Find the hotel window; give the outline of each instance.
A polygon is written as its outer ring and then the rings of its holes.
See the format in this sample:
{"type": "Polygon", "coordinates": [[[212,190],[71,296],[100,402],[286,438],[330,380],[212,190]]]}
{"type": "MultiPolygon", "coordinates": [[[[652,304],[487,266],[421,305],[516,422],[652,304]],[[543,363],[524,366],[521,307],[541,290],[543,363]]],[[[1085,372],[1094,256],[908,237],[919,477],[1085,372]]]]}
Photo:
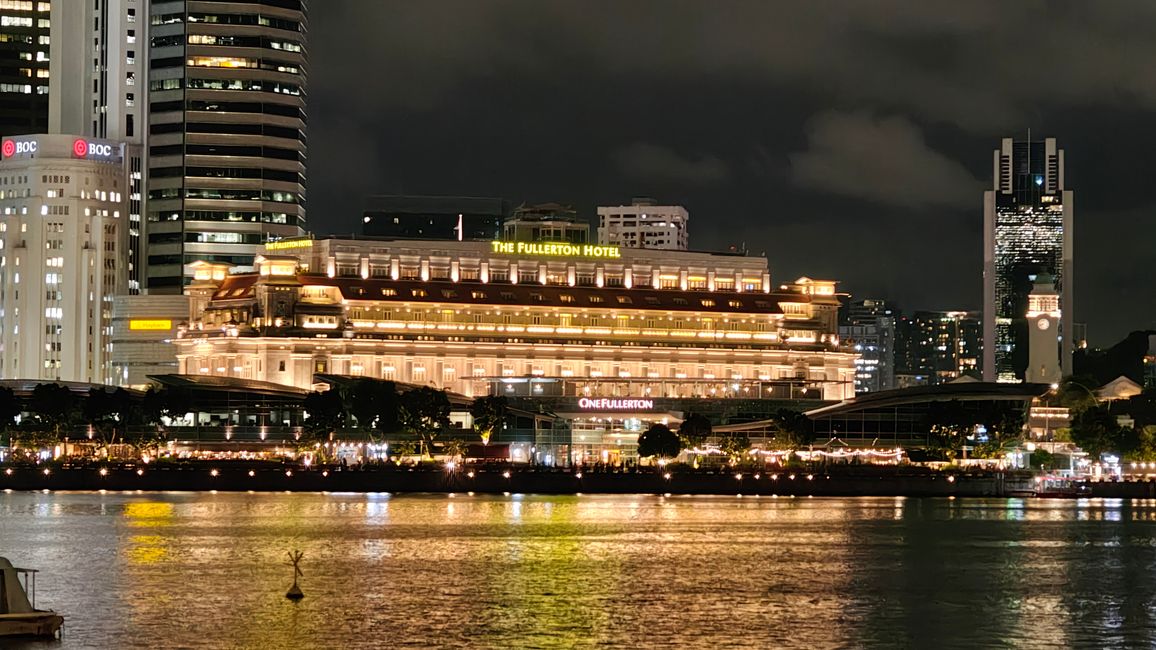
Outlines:
{"type": "Polygon", "coordinates": [[[632,299],[628,296],[617,296],[617,300],[619,304],[632,304],[632,299]]]}
{"type": "Polygon", "coordinates": [[[677,297],[673,298],[674,305],[679,305],[684,306],[688,305],[688,301],[684,298],[677,297]]]}
{"type": "Polygon", "coordinates": [[[740,301],[736,300],[732,300],[728,302],[728,306],[735,308],[739,308],[743,307],[743,303],[740,301]]]}
{"type": "Polygon", "coordinates": [[[396,289],[390,288],[383,288],[381,291],[382,295],[388,297],[397,296],[397,292],[396,289]]]}
{"type": "Polygon", "coordinates": [[[710,299],[702,299],[701,303],[703,307],[714,307],[715,305],[715,301],[710,299]]]}
{"type": "Polygon", "coordinates": [[[516,301],[516,296],[513,292],[503,291],[500,295],[503,300],[510,301],[516,301]]]}
{"type": "Polygon", "coordinates": [[[600,303],[604,302],[603,298],[600,296],[595,295],[591,295],[590,297],[589,295],[589,302],[594,303],[600,303]]]}
{"type": "Polygon", "coordinates": [[[652,305],[659,305],[661,301],[660,301],[658,297],[654,296],[646,296],[645,299],[646,303],[652,305]]]}
{"type": "Polygon", "coordinates": [[[443,298],[450,299],[457,299],[457,292],[453,290],[444,289],[440,291],[443,297],[443,298]]]}
{"type": "Polygon", "coordinates": [[[412,296],[416,298],[419,297],[427,297],[427,292],[423,289],[412,289],[411,292],[412,296]]]}
{"type": "Polygon", "coordinates": [[[472,291],[471,294],[472,299],[477,300],[485,300],[487,296],[485,292],[479,291],[472,291]]]}
{"type": "Polygon", "coordinates": [[[567,294],[562,294],[560,297],[560,301],[563,303],[574,303],[574,296],[567,294]]]}

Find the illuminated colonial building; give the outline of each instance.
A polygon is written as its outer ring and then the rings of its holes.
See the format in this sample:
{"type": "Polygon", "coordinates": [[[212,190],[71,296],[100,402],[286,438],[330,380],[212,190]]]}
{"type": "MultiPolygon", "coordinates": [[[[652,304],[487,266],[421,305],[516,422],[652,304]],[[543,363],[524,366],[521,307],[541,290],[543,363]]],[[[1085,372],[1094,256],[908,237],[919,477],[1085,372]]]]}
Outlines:
{"type": "Polygon", "coordinates": [[[842,399],[854,394],[855,354],[837,351],[835,282],[807,280],[773,291],[765,258],[723,254],[672,252],[581,244],[523,242],[314,240],[300,239],[268,243],[251,273],[229,274],[226,264],[200,263],[189,288],[192,316],[175,341],[181,374],[243,378],[311,388],[317,374],[358,375],[442,388],[470,397],[504,390],[502,384],[522,385],[513,391],[573,398],[707,398],[732,392],[747,397],[842,399]]]}
{"type": "Polygon", "coordinates": [[[993,188],[984,193],[984,353],[983,374],[986,381],[1023,381],[1028,363],[1028,298],[1035,275],[1046,273],[1054,278],[1062,316],[1058,328],[1061,350],[1061,368],[1064,375],[1071,375],[1074,333],[1072,313],[1073,241],[1073,191],[1065,189],[1063,149],[1058,149],[1054,137],[1039,141],[1017,142],[1007,137],[994,153],[993,188]]]}

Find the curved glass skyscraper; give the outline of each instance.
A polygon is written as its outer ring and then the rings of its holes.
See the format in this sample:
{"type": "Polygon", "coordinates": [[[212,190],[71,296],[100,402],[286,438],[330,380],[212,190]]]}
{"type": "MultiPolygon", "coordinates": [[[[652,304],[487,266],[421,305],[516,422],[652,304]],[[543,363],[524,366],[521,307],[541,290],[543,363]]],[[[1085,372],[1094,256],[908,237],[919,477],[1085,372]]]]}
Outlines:
{"type": "Polygon", "coordinates": [[[251,0],[245,3],[214,0],[153,1],[149,10],[149,130],[147,287],[150,293],[179,293],[190,274],[187,264],[199,260],[249,266],[259,245],[268,240],[302,234],[305,221],[306,114],[305,109],[307,15],[306,0],[251,0]]]}

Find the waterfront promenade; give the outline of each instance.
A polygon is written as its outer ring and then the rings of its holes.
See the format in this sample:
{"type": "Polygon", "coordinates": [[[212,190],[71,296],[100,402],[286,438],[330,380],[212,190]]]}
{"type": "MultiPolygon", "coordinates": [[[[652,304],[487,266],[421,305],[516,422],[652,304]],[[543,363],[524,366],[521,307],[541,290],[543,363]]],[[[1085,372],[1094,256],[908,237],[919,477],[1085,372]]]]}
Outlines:
{"type": "MultiPolygon", "coordinates": [[[[992,497],[1021,495],[1032,488],[1034,477],[1025,473],[984,472],[976,473],[945,473],[912,468],[858,466],[773,471],[729,468],[703,469],[675,468],[668,472],[654,467],[629,470],[606,468],[549,468],[518,466],[465,466],[449,470],[440,466],[305,467],[287,464],[198,462],[189,464],[59,465],[8,466],[0,470],[0,489],[72,491],[194,491],[447,493],[628,494],[632,493],[775,496],[931,496],[992,497]]],[[[1156,482],[1089,482],[1082,496],[1122,498],[1156,498],[1156,482]]]]}

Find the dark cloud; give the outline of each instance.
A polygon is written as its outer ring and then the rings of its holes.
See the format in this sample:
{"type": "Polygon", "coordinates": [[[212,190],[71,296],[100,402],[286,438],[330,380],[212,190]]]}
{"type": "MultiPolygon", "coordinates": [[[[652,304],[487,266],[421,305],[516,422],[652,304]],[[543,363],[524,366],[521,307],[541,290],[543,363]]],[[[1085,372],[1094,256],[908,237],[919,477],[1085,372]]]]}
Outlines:
{"type": "Polygon", "coordinates": [[[878,118],[865,114],[825,113],[815,118],[808,126],[808,150],[790,155],[792,178],[800,187],[911,208],[938,206],[964,208],[974,205],[977,195],[983,191],[983,184],[975,179],[963,165],[932,149],[927,145],[919,128],[906,119],[898,117],[878,118]]]}
{"type": "Polygon", "coordinates": [[[740,243],[765,254],[779,280],[805,275],[835,277],[854,295],[889,297],[908,309],[980,307],[982,191],[991,174],[991,152],[1006,135],[1055,136],[1066,150],[1067,182],[1076,192],[1076,319],[1088,321],[1092,342],[1103,345],[1153,321],[1148,277],[1154,256],[1140,242],[1156,241],[1156,226],[1147,192],[1156,133],[1150,126],[1156,107],[1156,3],[1146,0],[1091,3],[1072,0],[923,0],[830,0],[823,2],[648,0],[553,0],[441,0],[434,2],[327,0],[312,8],[310,30],[309,219],[317,231],[354,231],[365,195],[386,192],[498,195],[514,200],[552,200],[574,204],[590,216],[595,206],[648,194],[689,208],[693,246],[707,250],[740,243]]]}
{"type": "Polygon", "coordinates": [[[729,169],[723,161],[713,156],[685,157],[667,148],[645,143],[636,143],[616,151],[613,155],[614,163],[624,176],[638,179],[701,184],[712,184],[724,181],[729,175],[729,169]]]}

